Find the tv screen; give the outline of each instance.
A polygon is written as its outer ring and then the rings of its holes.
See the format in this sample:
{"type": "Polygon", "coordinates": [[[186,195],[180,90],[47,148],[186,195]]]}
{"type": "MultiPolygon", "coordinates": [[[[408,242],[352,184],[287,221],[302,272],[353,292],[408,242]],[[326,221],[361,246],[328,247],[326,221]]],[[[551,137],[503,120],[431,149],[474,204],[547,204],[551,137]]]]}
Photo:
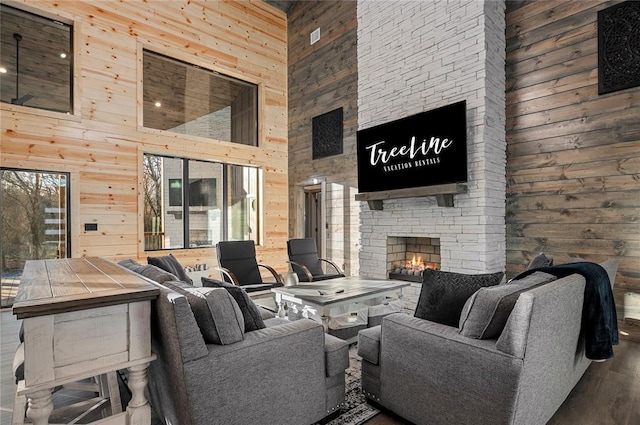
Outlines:
{"type": "Polygon", "coordinates": [[[359,131],[357,133],[358,192],[371,192],[463,182],[467,182],[466,125],[466,101],[460,102],[359,131]]]}

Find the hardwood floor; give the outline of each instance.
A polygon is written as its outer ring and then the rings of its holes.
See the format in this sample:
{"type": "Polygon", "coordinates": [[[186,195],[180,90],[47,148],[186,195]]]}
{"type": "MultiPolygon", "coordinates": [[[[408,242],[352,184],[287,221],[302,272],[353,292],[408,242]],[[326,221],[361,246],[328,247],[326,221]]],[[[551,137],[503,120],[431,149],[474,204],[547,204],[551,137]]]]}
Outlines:
{"type": "MultiPolygon", "coordinates": [[[[602,363],[593,363],[564,403],[547,425],[640,425],[640,343],[623,340],[615,348],[615,358],[602,363]]],[[[10,424],[15,386],[12,374],[12,361],[18,339],[19,323],[9,310],[3,310],[0,315],[0,424],[10,424]]],[[[382,412],[364,424],[366,425],[406,425],[410,423],[389,412],[382,412]]]]}

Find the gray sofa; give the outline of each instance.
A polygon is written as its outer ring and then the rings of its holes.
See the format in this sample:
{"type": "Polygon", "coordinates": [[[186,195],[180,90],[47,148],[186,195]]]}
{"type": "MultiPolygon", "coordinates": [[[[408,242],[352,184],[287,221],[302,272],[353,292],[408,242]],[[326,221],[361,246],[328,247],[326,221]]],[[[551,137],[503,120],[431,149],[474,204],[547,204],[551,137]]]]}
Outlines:
{"type": "MultiPolygon", "coordinates": [[[[448,326],[399,313],[385,316],[381,326],[361,331],[359,335],[358,353],[362,356],[362,386],[366,396],[386,408],[417,424],[511,424],[515,425],[544,424],[550,419],[566,398],[591,362],[584,356],[584,343],[580,333],[585,280],[582,276],[574,274],[564,278],[551,281],[520,293],[502,331],[496,337],[489,339],[476,339],[463,336],[456,327],[448,326]]],[[[611,260],[602,264],[613,286],[618,262],[611,260]]]]}
{"type": "MultiPolygon", "coordinates": [[[[152,305],[152,351],[158,358],[149,365],[149,400],[156,414],[167,425],[259,424],[272,423],[297,425],[314,423],[339,411],[344,402],[345,390],[345,370],[349,364],[347,343],[325,334],[320,324],[310,320],[291,322],[276,318],[268,310],[259,309],[266,328],[245,332],[237,342],[221,344],[206,343],[187,297],[170,288],[175,282],[165,280],[158,270],[141,269],[126,260],[122,265],[154,279],[160,288],[160,296],[152,305]]],[[[224,288],[197,288],[203,291],[213,291],[222,301],[230,297],[224,288]]],[[[223,333],[219,327],[216,331],[223,337],[223,333]]]]}

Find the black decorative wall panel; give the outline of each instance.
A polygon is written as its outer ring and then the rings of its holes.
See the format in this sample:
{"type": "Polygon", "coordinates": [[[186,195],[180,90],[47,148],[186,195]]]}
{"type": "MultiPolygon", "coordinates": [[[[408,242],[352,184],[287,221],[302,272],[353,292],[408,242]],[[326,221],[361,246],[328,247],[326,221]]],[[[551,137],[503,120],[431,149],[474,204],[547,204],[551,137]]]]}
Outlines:
{"type": "Polygon", "coordinates": [[[603,94],[633,87],[640,86],[640,1],[626,1],[598,12],[598,88],[599,94],[603,94]]]}
{"type": "Polygon", "coordinates": [[[339,108],[318,116],[312,118],[312,158],[316,159],[341,154],[343,153],[343,109],[339,108]]]}

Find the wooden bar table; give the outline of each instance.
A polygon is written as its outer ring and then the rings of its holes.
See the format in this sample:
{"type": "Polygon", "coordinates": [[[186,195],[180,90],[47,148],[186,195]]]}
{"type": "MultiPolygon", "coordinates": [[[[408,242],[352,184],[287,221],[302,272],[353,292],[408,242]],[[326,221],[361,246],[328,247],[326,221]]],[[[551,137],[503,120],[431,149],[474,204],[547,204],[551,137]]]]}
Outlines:
{"type": "Polygon", "coordinates": [[[120,424],[133,425],[150,425],[150,407],[144,393],[147,382],[147,367],[155,357],[151,351],[150,322],[151,301],[158,296],[159,290],[153,283],[108,260],[100,258],[74,258],[72,259],[38,260],[27,261],[12,311],[24,324],[24,386],[18,393],[26,396],[28,401],[27,416],[34,425],[47,425],[52,408],[51,395],[53,387],[126,368],[129,372],[128,385],[132,393],[132,398],[124,412],[93,422],[102,425],[120,424]]]}

